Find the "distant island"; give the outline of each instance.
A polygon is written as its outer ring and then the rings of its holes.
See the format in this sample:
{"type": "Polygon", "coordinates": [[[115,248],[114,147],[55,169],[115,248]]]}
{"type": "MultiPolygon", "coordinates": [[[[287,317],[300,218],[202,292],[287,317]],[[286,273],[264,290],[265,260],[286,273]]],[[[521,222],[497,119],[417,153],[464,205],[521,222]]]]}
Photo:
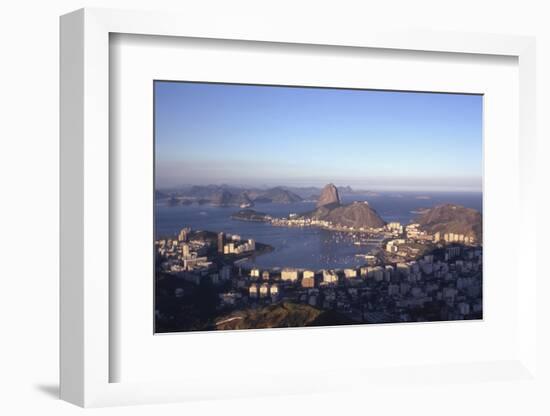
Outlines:
{"type": "Polygon", "coordinates": [[[245,209],[232,214],[231,217],[232,219],[246,221],[263,222],[267,222],[271,220],[271,216],[268,215],[262,212],[258,212],[254,210],[250,209],[245,209]]]}
{"type": "Polygon", "coordinates": [[[296,194],[288,190],[281,187],[277,187],[266,189],[244,188],[233,187],[224,185],[207,185],[205,186],[194,186],[187,188],[172,190],[158,191],[155,196],[157,201],[162,201],[174,205],[182,205],[196,203],[224,207],[230,206],[251,207],[255,204],[268,203],[289,203],[300,202],[304,199],[296,194]]]}

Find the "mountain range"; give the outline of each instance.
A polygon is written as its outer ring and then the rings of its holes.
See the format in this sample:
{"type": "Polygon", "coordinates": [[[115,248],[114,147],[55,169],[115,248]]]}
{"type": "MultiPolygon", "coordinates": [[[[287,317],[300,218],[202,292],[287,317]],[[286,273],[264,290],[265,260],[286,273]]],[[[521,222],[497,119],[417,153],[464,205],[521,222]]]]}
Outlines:
{"type": "MultiPolygon", "coordinates": [[[[174,205],[194,203],[209,204],[217,206],[239,206],[243,205],[252,206],[256,204],[267,203],[293,203],[303,201],[317,201],[323,189],[315,187],[298,187],[278,186],[269,188],[249,187],[245,187],[226,185],[194,185],[192,186],[184,186],[176,188],[164,189],[155,191],[155,198],[158,200],[164,200],[174,205]]],[[[356,194],[377,195],[368,191],[357,191],[348,186],[337,187],[338,195],[351,195],[356,194]]]]}
{"type": "Polygon", "coordinates": [[[288,203],[299,202],[303,200],[300,196],[292,192],[281,187],[277,187],[266,189],[244,188],[240,188],[221,185],[207,185],[205,186],[194,186],[187,188],[175,190],[156,191],[155,195],[157,200],[166,200],[173,204],[184,204],[196,202],[202,204],[209,204],[217,206],[240,206],[242,205],[251,206],[258,203],[288,203]]]}

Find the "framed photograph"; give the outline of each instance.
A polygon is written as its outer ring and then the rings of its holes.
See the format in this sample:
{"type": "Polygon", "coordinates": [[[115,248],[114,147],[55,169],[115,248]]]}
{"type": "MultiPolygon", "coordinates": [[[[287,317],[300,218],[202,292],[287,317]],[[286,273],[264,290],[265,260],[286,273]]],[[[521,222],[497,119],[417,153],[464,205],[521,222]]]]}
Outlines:
{"type": "Polygon", "coordinates": [[[474,94],[385,91],[340,88],[231,84],[158,80],[154,82],[155,139],[155,333],[173,332],[463,320],[483,318],[482,289],[483,278],[482,243],[482,95],[474,94]]]}
{"type": "Polygon", "coordinates": [[[376,389],[399,378],[401,389],[436,382],[536,381],[536,270],[528,247],[536,229],[532,183],[534,164],[534,40],[526,37],[473,34],[387,32],[373,28],[357,34],[318,29],[304,33],[300,29],[243,23],[238,34],[228,22],[205,25],[187,16],[86,9],[61,17],[61,397],[83,407],[231,397],[376,389]]]}

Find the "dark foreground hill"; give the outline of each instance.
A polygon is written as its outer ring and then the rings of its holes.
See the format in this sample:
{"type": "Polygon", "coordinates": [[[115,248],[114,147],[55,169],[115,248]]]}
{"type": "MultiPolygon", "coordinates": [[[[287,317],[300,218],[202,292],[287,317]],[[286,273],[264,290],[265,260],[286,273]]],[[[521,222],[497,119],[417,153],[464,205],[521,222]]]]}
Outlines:
{"type": "Polygon", "coordinates": [[[422,229],[432,234],[439,232],[442,234],[449,233],[462,234],[466,236],[475,237],[478,242],[482,242],[482,218],[481,213],[476,210],[459,205],[453,204],[442,204],[434,207],[423,212],[415,221],[420,225],[422,229]]]}
{"type": "Polygon", "coordinates": [[[332,311],[322,311],[311,306],[289,302],[284,302],[256,309],[248,309],[234,312],[230,314],[220,318],[216,322],[216,329],[221,330],[238,329],[279,328],[286,327],[299,327],[325,325],[339,325],[352,323],[350,320],[332,311]]]}

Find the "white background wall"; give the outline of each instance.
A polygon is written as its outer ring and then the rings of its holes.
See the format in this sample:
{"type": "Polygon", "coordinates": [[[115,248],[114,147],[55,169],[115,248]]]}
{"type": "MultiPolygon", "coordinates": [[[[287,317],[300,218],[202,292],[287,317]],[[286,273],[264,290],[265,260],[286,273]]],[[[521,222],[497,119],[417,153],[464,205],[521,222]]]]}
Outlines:
{"type": "MultiPolygon", "coordinates": [[[[52,0],[12,0],[2,2],[0,17],[0,129],[0,172],[2,195],[0,206],[0,310],[2,338],[0,342],[0,414],[74,414],[82,410],[56,399],[58,378],[58,37],[58,16],[83,6],[146,9],[176,10],[195,14],[207,24],[211,12],[230,17],[238,13],[281,21],[303,22],[304,31],[311,24],[364,26],[373,21],[386,21],[391,25],[449,30],[536,35],[538,43],[539,166],[540,220],[547,219],[548,193],[548,146],[550,103],[550,13],[545,8],[547,1],[465,0],[329,1],[246,1],[90,0],[86,1],[52,0]]],[[[301,412],[325,414],[392,414],[399,408],[399,413],[418,414],[430,413],[457,414],[549,414],[549,408],[540,391],[535,391],[528,385],[520,386],[497,383],[480,386],[460,386],[460,396],[455,385],[435,385],[395,396],[390,387],[385,395],[371,397],[367,390],[362,398],[339,393],[334,395],[241,400],[93,410],[101,414],[149,414],[154,411],[169,414],[297,414],[301,412]]],[[[542,351],[540,364],[547,369],[549,346],[548,306],[540,302],[542,351]]],[[[538,245],[541,255],[548,246],[543,236],[548,234],[548,225],[541,222],[538,245]]],[[[549,283],[542,281],[538,288],[540,293],[548,293],[549,283]]]]}

